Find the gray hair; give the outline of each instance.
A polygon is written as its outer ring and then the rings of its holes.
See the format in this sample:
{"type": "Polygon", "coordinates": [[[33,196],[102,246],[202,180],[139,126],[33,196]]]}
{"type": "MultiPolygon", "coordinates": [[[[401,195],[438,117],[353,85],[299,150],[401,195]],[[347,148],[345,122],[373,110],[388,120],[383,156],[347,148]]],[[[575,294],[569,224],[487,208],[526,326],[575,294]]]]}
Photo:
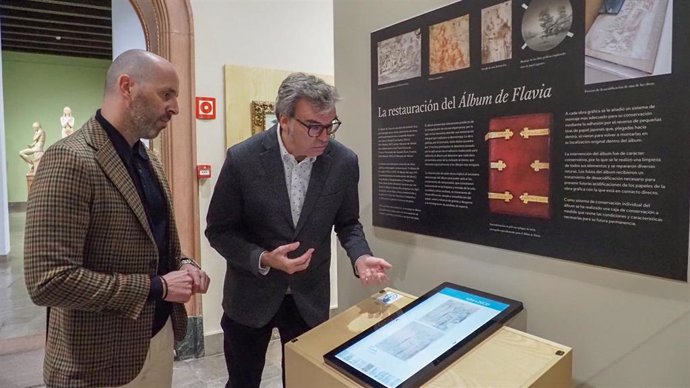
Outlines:
{"type": "Polygon", "coordinates": [[[292,73],[282,82],[279,88],[275,104],[275,113],[278,118],[283,114],[289,117],[293,117],[295,112],[295,107],[300,99],[306,99],[319,113],[331,110],[340,99],[336,88],[315,76],[303,73],[292,73]]]}
{"type": "Polygon", "coordinates": [[[105,89],[106,93],[117,88],[118,79],[122,74],[126,74],[130,76],[135,80],[142,82],[150,80],[157,69],[157,65],[164,59],[156,54],[140,49],[132,49],[124,52],[114,59],[106,74],[106,80],[105,89]]]}

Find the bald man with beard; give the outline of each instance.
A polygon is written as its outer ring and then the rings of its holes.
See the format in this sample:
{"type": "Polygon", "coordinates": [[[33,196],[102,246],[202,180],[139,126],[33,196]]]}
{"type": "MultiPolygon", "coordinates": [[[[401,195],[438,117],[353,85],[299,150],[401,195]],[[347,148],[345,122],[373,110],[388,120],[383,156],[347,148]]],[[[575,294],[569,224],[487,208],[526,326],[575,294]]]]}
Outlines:
{"type": "Polygon", "coordinates": [[[46,151],[38,168],[28,200],[25,245],[25,278],[30,297],[36,304],[49,307],[44,367],[44,379],[48,387],[171,387],[174,341],[185,338],[187,318],[183,304],[195,293],[206,293],[210,279],[194,261],[182,255],[174,217],[170,191],[161,163],[139,140],[155,138],[179,110],[177,98],[179,87],[178,76],[172,64],[163,58],[142,50],[130,50],[117,57],[107,71],[105,96],[100,110],[78,131],[54,144],[46,151]]]}

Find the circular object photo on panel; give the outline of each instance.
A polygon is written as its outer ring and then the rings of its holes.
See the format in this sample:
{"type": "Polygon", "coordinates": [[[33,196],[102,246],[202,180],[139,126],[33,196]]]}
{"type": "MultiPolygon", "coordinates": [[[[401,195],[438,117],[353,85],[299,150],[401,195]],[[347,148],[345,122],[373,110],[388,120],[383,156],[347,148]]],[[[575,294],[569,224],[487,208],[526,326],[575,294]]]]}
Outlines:
{"type": "Polygon", "coordinates": [[[541,52],[550,50],[556,47],[564,40],[571,28],[573,19],[573,9],[569,0],[533,0],[529,4],[523,16],[521,30],[524,41],[530,49],[541,52]]]}

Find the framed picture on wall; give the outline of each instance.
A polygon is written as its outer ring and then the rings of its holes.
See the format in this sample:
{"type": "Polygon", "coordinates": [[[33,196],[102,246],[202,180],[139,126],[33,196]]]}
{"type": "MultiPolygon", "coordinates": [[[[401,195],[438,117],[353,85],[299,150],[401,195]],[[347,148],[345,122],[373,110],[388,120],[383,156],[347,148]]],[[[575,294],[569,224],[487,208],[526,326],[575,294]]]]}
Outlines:
{"type": "Polygon", "coordinates": [[[272,102],[264,101],[251,101],[251,117],[252,135],[268,129],[277,123],[277,119],[274,110],[274,105],[272,102]]]}

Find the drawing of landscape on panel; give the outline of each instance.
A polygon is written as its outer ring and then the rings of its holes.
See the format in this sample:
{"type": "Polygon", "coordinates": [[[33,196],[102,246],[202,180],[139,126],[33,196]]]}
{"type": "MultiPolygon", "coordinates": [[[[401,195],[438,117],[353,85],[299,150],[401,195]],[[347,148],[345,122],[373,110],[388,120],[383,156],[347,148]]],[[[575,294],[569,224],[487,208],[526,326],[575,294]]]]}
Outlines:
{"type": "Polygon", "coordinates": [[[465,15],[429,27],[430,52],[429,57],[430,74],[437,74],[466,68],[470,67],[469,37],[469,15],[465,15]]]}
{"type": "Polygon", "coordinates": [[[399,81],[421,76],[421,32],[419,28],[415,30],[377,43],[378,67],[378,85],[399,81]]]}
{"type": "Polygon", "coordinates": [[[403,361],[406,361],[417,354],[443,335],[443,332],[415,321],[413,321],[402,329],[396,332],[379,343],[375,347],[380,350],[393,356],[403,361]]]}
{"type": "Polygon", "coordinates": [[[482,38],[481,40],[482,64],[486,64],[512,58],[512,23],[511,0],[506,2],[482,9],[481,15],[481,24],[482,38]]]}
{"type": "Polygon", "coordinates": [[[521,29],[523,38],[528,47],[535,51],[541,52],[551,50],[560,44],[566,37],[572,25],[573,17],[573,10],[569,0],[533,0],[529,5],[523,16],[521,29]]]}
{"type": "MultiPolygon", "coordinates": [[[[668,0],[626,0],[618,14],[604,14],[597,16],[585,38],[585,53],[588,57],[595,58],[615,64],[643,71],[648,75],[654,73],[661,36],[664,28],[668,0]]],[[[605,63],[599,63],[603,70],[607,70],[605,63]]],[[[670,58],[664,58],[665,62],[670,62],[670,58]]],[[[623,70],[616,73],[625,73],[623,70]]],[[[617,69],[613,68],[609,70],[615,71],[617,69]]]]}

